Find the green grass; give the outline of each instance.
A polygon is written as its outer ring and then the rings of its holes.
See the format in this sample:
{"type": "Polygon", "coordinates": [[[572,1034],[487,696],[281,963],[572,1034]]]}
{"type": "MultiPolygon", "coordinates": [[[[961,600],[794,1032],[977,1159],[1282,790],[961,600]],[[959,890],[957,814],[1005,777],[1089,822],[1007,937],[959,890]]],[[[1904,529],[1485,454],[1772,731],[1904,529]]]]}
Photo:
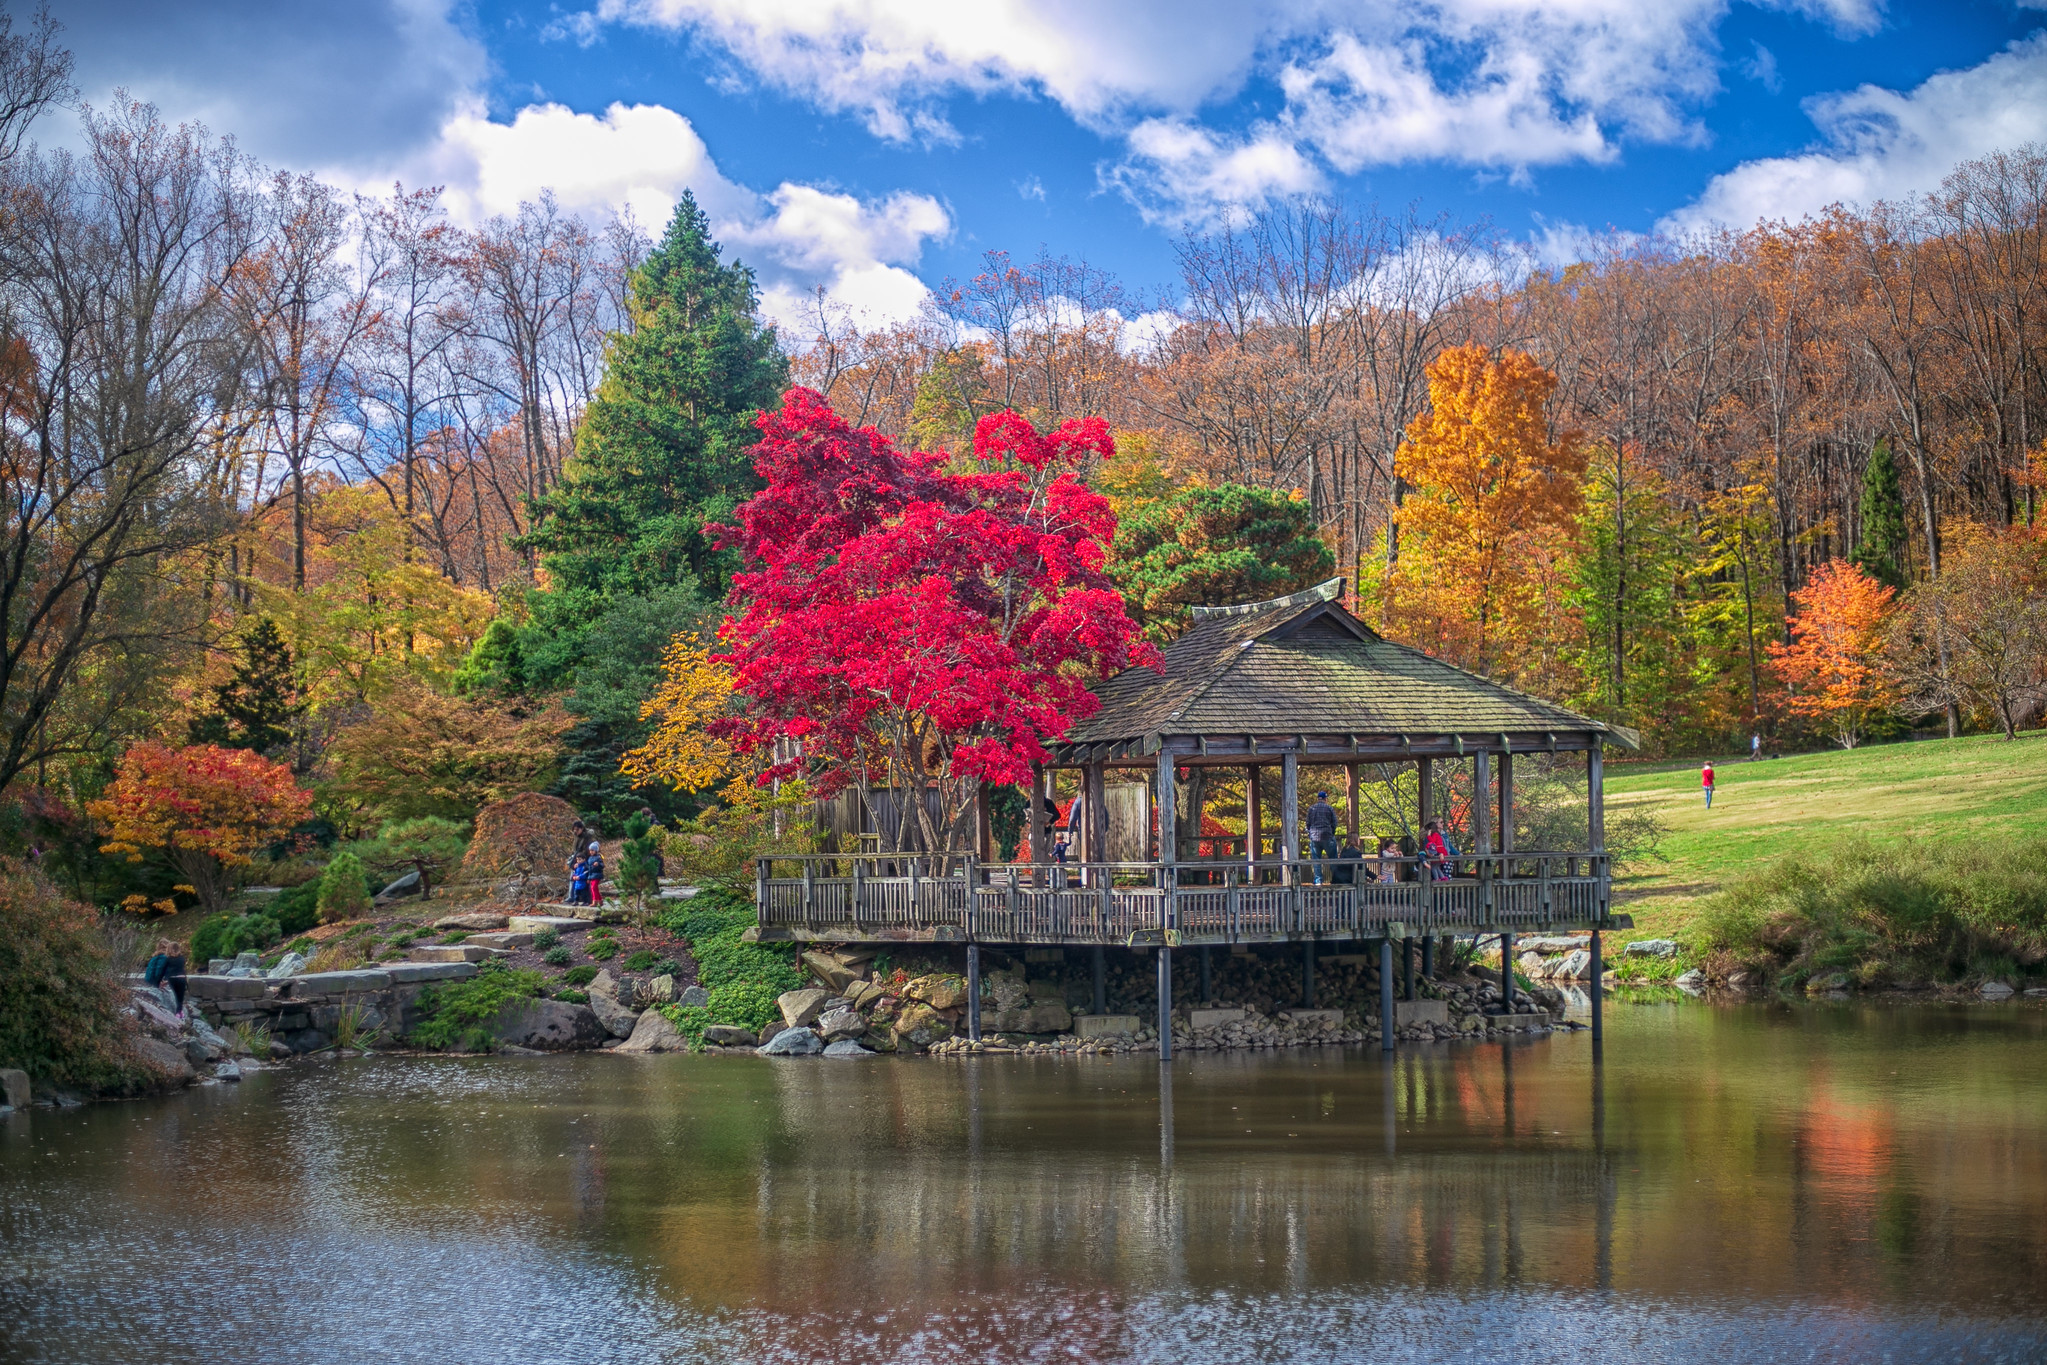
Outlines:
{"type": "Polygon", "coordinates": [[[1852,836],[1866,836],[1907,859],[1927,840],[1949,843],[2047,836],[2047,732],[2034,731],[2011,743],[1993,736],[1901,743],[1751,762],[1735,757],[1715,762],[1718,786],[1712,811],[1703,808],[1697,763],[1615,765],[1607,771],[1608,806],[1646,808],[1670,829],[1657,855],[1628,868],[1616,885],[1616,900],[1638,925],[1626,938],[1681,936],[1691,925],[1701,900],[1737,876],[1796,852],[1812,853],[1835,847],[1852,836]]]}

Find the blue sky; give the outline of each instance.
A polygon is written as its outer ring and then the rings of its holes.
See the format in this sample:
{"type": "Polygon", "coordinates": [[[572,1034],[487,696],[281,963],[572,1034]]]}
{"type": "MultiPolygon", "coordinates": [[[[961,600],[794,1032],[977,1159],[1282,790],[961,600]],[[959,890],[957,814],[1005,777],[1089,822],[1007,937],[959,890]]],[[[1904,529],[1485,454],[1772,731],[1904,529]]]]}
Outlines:
{"type": "Polygon", "coordinates": [[[1703,0],[1435,0],[1294,0],[1258,7],[1207,0],[570,0],[566,3],[258,0],[54,0],[89,100],[122,85],[179,117],[200,117],[270,163],[313,170],[354,185],[443,183],[457,217],[480,219],[550,185],[578,211],[629,203],[644,220],[662,217],[682,187],[695,189],[731,249],[756,266],[778,310],[820,283],[875,319],[901,315],[945,275],[971,273],[988,248],[1084,255],[1144,294],[1173,284],[1173,241],[1241,205],[1312,191],[1478,218],[1563,256],[1584,229],[1685,230],[1928,190],[1954,161],[2047,134],[2047,10],[1971,0],[1794,0],[1762,5],[1703,0]]]}

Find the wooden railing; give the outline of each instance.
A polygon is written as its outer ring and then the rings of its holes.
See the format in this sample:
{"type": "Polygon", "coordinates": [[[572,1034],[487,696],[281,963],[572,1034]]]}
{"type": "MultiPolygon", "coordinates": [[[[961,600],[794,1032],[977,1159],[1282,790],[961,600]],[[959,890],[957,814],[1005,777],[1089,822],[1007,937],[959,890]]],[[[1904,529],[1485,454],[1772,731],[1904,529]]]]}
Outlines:
{"type": "Polygon", "coordinates": [[[1001,943],[1121,944],[1152,939],[1202,943],[1277,941],[1308,935],[1336,938],[1377,938],[1391,923],[1414,935],[1597,924],[1610,911],[1610,869],[1605,854],[1520,852],[1504,855],[1461,855],[1446,866],[1411,857],[1344,861],[1268,860],[1259,862],[987,864],[954,858],[943,876],[926,873],[938,861],[901,854],[828,854],[762,859],[757,862],[757,910],[762,928],[865,937],[911,932],[943,938],[1001,943]]]}

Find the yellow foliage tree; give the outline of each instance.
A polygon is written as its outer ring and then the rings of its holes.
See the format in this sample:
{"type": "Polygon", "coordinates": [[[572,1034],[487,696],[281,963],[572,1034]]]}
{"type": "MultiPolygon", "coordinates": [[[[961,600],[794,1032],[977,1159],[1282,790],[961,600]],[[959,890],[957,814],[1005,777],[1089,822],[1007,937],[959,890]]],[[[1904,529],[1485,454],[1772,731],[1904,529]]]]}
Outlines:
{"type": "Polygon", "coordinates": [[[679,791],[703,791],[730,775],[734,755],[726,742],[709,732],[710,723],[728,712],[733,687],[729,671],[711,658],[711,645],[692,632],[676,635],[664,656],[662,680],[653,696],[642,705],[641,718],[657,722],[645,745],[624,755],[620,771],[638,785],[657,780],[679,791]]]}
{"type": "Polygon", "coordinates": [[[379,702],[403,682],[445,687],[498,610],[491,596],[453,583],[431,563],[411,554],[407,525],[377,489],[343,487],[321,493],[313,516],[319,533],[305,591],[257,584],[263,610],[276,619],[303,671],[309,699],[317,708],[360,701],[379,702]]]}
{"type": "Polygon", "coordinates": [[[1544,409],[1557,380],[1531,356],[1508,349],[1496,361],[1483,345],[1448,349],[1428,367],[1431,409],[1410,424],[1400,472],[1412,489],[1395,519],[1397,555],[1379,584],[1382,622],[1392,634],[1480,673],[1516,675],[1511,661],[1525,647],[1541,643],[1556,627],[1563,562],[1577,536],[1586,454],[1575,431],[1552,434],[1544,409]]]}

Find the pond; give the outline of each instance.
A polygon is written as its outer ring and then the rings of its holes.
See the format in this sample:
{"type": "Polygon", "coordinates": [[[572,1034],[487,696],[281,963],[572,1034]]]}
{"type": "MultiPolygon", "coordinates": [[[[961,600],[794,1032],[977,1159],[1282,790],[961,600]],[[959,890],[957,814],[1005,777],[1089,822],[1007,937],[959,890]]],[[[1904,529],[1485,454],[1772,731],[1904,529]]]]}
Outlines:
{"type": "Polygon", "coordinates": [[[161,1100],[0,1118],[0,1360],[41,1362],[326,1361],[434,1362],[1355,1361],[2014,1361],[2047,1359],[2047,1011],[2037,1007],[1639,1005],[1611,1007],[1602,1066],[1583,1033],[1488,1045],[1446,1044],[1396,1054],[1350,1049],[1143,1059],[788,1060],[718,1057],[368,1058],[313,1061],[161,1100]]]}

